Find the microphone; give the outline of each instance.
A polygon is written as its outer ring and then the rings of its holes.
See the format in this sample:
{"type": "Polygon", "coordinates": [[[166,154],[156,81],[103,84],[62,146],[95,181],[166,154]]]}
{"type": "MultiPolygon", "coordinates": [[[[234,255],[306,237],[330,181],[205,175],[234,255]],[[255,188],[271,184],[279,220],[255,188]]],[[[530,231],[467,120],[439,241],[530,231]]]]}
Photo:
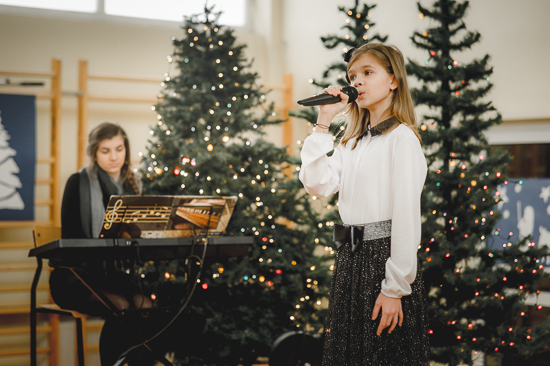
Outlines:
{"type": "MultiPolygon", "coordinates": [[[[313,106],[331,104],[339,103],[342,99],[338,96],[334,96],[326,93],[323,93],[315,96],[298,101],[297,103],[304,106],[313,106]]],[[[347,86],[342,88],[341,92],[347,94],[349,97],[348,103],[352,103],[357,99],[358,95],[357,89],[351,86],[347,86]]]]}

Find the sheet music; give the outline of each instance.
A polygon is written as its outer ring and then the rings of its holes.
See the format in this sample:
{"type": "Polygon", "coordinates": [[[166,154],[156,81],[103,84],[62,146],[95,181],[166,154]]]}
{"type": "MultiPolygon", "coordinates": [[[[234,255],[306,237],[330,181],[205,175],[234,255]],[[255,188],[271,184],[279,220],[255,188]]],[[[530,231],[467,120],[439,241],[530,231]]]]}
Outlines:
{"type": "Polygon", "coordinates": [[[144,237],[151,238],[174,237],[190,237],[208,233],[208,235],[221,235],[227,226],[237,200],[235,196],[224,197],[206,196],[111,196],[106,212],[100,238],[107,237],[144,237]]]}

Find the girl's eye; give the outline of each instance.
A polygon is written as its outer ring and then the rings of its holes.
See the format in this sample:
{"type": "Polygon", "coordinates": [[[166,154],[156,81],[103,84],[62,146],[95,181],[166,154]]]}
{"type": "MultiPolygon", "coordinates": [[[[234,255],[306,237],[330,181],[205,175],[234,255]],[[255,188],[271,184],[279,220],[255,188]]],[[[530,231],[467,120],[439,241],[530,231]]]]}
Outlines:
{"type": "Polygon", "coordinates": [[[355,80],[356,77],[354,76],[356,75],[353,75],[349,76],[349,77],[351,81],[355,80]]]}
{"type": "Polygon", "coordinates": [[[370,71],[365,71],[365,75],[367,75],[367,76],[372,74],[372,72],[370,71]]]}

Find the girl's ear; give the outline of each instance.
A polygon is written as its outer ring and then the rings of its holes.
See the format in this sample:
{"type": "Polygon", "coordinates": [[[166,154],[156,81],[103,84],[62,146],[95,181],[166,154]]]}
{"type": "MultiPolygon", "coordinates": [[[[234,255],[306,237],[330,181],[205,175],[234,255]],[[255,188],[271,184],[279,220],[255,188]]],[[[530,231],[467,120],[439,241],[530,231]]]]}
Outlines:
{"type": "Polygon", "coordinates": [[[392,91],[396,89],[398,86],[397,80],[396,79],[394,74],[392,77],[391,85],[390,83],[390,88],[392,91]]]}

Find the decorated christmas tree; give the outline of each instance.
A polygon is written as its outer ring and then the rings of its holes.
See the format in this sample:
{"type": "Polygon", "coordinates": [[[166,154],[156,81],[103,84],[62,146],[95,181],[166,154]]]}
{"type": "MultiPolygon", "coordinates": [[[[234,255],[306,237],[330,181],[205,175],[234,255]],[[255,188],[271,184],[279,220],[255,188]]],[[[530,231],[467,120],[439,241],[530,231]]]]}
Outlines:
{"type": "MultiPolygon", "coordinates": [[[[178,330],[170,332],[176,361],[186,365],[230,365],[255,363],[258,356],[268,356],[274,340],[289,330],[317,332],[324,324],[324,310],[319,307],[328,290],[330,273],[324,257],[312,254],[319,245],[319,221],[298,180],[288,178],[283,172],[291,163],[285,147],[278,147],[265,137],[264,127],[282,122],[274,112],[274,105],[267,105],[267,92],[258,83],[258,75],[250,70],[251,63],[243,56],[244,45],[238,45],[232,30],[216,24],[218,14],[206,6],[204,13],[186,19],[181,38],[173,37],[174,53],[167,58],[175,69],[166,75],[164,86],[155,109],[159,121],[151,130],[151,140],[143,159],[145,166],[143,173],[144,193],[170,195],[237,196],[238,200],[226,231],[226,236],[250,236],[256,239],[247,256],[205,266],[188,307],[180,317],[178,330]]],[[[156,305],[176,307],[188,299],[194,284],[198,266],[195,260],[149,263],[140,269],[142,282],[153,291],[156,305]]]]}
{"type": "Polygon", "coordinates": [[[548,323],[529,327],[528,312],[524,303],[526,296],[538,294],[538,283],[545,275],[539,260],[548,254],[547,248],[539,248],[527,238],[516,243],[510,242],[507,236],[496,235],[495,224],[500,216],[496,206],[500,199],[499,186],[507,184],[506,167],[510,156],[501,150],[488,155],[489,146],[484,134],[489,127],[501,122],[501,117],[487,97],[491,89],[489,56],[469,61],[460,52],[469,49],[480,41],[480,34],[466,29],[464,18],[468,5],[468,1],[436,0],[429,9],[418,4],[421,18],[430,20],[430,27],[422,32],[415,32],[411,40],[417,47],[427,52],[426,60],[421,63],[409,61],[408,73],[418,79],[422,86],[413,92],[417,105],[428,107],[421,120],[421,134],[429,168],[427,180],[422,199],[423,221],[423,239],[419,251],[428,293],[432,358],[436,361],[451,365],[465,364],[472,365],[474,361],[487,355],[492,359],[515,357],[527,359],[534,353],[547,345],[549,333],[548,323]]]}
{"type": "MultiPolygon", "coordinates": [[[[346,17],[345,24],[342,28],[346,34],[338,35],[330,35],[320,38],[326,49],[333,49],[339,46],[342,46],[342,54],[338,61],[331,63],[323,73],[321,80],[311,79],[311,83],[317,86],[321,89],[331,85],[339,85],[344,86],[349,85],[345,77],[347,68],[347,64],[344,60],[344,55],[349,49],[371,41],[386,42],[388,36],[382,36],[377,33],[373,35],[368,34],[371,29],[375,24],[371,19],[371,11],[377,5],[360,4],[360,0],[355,0],[354,6],[349,8],[343,7],[338,7],[339,11],[345,14],[346,17]]],[[[324,227],[320,228],[324,231],[324,242],[328,247],[332,246],[332,238],[333,222],[341,222],[337,208],[338,195],[334,195],[322,204],[322,210],[324,227]]],[[[305,119],[313,126],[317,119],[318,111],[318,107],[311,107],[307,108],[303,108],[299,111],[289,113],[295,117],[305,119]]],[[[343,133],[344,129],[343,122],[337,119],[330,127],[330,132],[334,134],[336,141],[343,133]]]]}

